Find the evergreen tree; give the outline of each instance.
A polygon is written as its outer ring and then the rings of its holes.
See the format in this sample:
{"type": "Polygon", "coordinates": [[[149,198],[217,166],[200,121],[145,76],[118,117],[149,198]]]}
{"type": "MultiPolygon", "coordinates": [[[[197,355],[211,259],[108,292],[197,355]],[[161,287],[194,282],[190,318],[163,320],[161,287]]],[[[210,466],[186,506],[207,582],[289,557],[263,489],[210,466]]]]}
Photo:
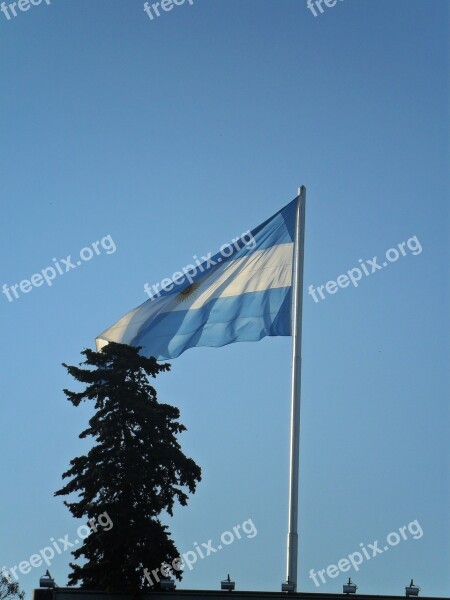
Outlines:
{"type": "MultiPolygon", "coordinates": [[[[113,525],[109,530],[96,526],[72,554],[77,559],[84,556],[84,563],[80,565],[71,563],[70,586],[81,582],[81,588],[137,592],[151,585],[142,575],[145,567],[151,571],[165,564],[172,564],[179,554],[166,525],[161,524],[159,517],[164,511],[172,516],[175,501],[186,506],[188,498],[187,492],[194,493],[201,476],[201,470],[192,459],[184,456],[176,435],[187,429],[177,421],[180,415],[178,408],[157,402],[156,390],[150,385],[148,378],[170,369],[169,364],[158,364],[155,359],[140,356],[140,348],[110,342],[100,353],[87,349],[81,353],[87,358],[82,364],[89,368],[64,365],[72,377],[86,385],[85,390],[79,393],[63,390],[75,407],[85,400],[94,400],[96,412],[89,422],[89,427],[80,434],[80,438],[92,437],[96,442],[87,455],[74,458],[62,478],[71,479],[55,496],[77,494],[77,500],[64,502],[74,517],[86,519],[92,523],[100,515],[106,512],[113,525]]],[[[181,573],[175,568],[172,573],[181,580],[181,573]]]]}
{"type": "Polygon", "coordinates": [[[20,590],[18,582],[13,582],[11,577],[7,571],[2,570],[0,574],[0,600],[24,600],[25,596],[24,592],[20,590]]]}

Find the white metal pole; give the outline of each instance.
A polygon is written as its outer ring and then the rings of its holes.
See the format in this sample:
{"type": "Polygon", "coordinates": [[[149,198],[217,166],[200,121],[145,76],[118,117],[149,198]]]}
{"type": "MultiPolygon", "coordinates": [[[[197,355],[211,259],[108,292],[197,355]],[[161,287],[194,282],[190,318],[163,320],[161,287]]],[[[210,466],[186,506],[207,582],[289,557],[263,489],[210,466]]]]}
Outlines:
{"type": "Polygon", "coordinates": [[[296,216],[294,250],[292,313],[292,334],[293,342],[292,367],[291,412],[290,452],[289,503],[289,525],[287,543],[287,581],[292,587],[292,591],[297,591],[298,543],[298,507],[299,473],[300,412],[301,390],[301,358],[303,287],[305,224],[306,187],[302,186],[299,190],[296,216]]]}

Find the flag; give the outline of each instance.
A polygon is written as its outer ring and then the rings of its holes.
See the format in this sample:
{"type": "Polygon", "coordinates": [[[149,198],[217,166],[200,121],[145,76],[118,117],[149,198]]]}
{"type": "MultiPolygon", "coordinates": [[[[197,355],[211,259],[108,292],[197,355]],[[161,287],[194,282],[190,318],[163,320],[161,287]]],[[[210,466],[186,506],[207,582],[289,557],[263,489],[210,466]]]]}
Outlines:
{"type": "Polygon", "coordinates": [[[96,338],[98,351],[109,342],[117,342],[142,347],[142,354],[162,360],[176,358],[189,348],[202,346],[219,347],[235,342],[259,340],[266,336],[291,336],[291,295],[297,198],[285,207],[252,231],[245,234],[230,244],[222,246],[220,252],[177,273],[163,291],[128,313],[96,338]]]}

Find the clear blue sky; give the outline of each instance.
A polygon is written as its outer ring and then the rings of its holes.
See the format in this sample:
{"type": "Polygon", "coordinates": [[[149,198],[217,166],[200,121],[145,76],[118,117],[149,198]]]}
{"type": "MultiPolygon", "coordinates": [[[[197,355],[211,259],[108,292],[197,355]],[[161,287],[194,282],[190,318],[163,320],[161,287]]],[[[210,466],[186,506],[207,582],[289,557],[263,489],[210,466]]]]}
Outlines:
{"type": "MultiPolygon", "coordinates": [[[[0,12],[2,148],[1,154],[2,223],[0,284],[15,285],[87,246],[110,234],[116,247],[54,279],[52,286],[33,287],[12,301],[0,295],[0,317],[3,334],[0,454],[2,458],[0,565],[15,566],[66,533],[73,541],[78,525],[54,493],[71,458],[87,450],[78,437],[91,413],[90,407],[72,408],[61,389],[74,386],[60,363],[76,364],[84,347],[93,347],[94,337],[131,308],[146,300],[143,283],[154,284],[190,262],[193,255],[217,251],[220,245],[263,221],[295,197],[298,185],[308,186],[305,285],[321,285],[404,241],[416,235],[422,247],[351,286],[317,303],[305,292],[304,315],[300,514],[300,590],[336,592],[350,574],[363,593],[402,593],[412,576],[427,595],[450,596],[448,308],[448,56],[448,0],[345,0],[314,18],[303,0],[196,0],[150,21],[140,0],[52,0],[9,19],[0,12]],[[308,571],[323,569],[378,539],[382,547],[388,534],[417,519],[424,533],[420,539],[406,539],[382,554],[316,588],[308,571]]],[[[181,584],[189,588],[215,588],[229,572],[240,589],[278,590],[284,577],[287,522],[290,338],[273,338],[217,349],[192,349],[174,361],[172,371],[156,381],[160,400],[177,405],[189,430],[182,437],[183,448],[203,467],[203,480],[188,507],[177,510],[171,526],[177,545],[184,552],[211,538],[216,546],[221,533],[251,518],[259,533],[251,539],[244,538],[197,563],[181,584]]],[[[69,552],[56,557],[50,569],[60,586],[67,582],[69,552]]],[[[45,567],[19,578],[29,597],[45,567]]]]}

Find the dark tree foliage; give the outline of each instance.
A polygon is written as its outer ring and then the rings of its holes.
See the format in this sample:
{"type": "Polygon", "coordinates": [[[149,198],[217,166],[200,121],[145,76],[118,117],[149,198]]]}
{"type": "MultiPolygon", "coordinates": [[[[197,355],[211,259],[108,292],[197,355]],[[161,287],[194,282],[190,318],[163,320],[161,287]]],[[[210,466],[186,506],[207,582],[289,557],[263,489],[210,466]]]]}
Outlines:
{"type": "MultiPolygon", "coordinates": [[[[172,516],[174,503],[187,504],[188,492],[194,493],[201,476],[201,470],[192,459],[184,456],[176,436],[187,428],[177,421],[180,415],[178,408],[157,402],[156,390],[150,385],[148,378],[170,369],[169,364],[158,364],[154,358],[145,358],[139,354],[140,348],[110,342],[101,352],[84,351],[86,369],[64,364],[71,376],[86,385],[86,389],[79,393],[63,390],[75,407],[85,400],[93,400],[96,412],[89,422],[89,427],[80,434],[80,438],[92,437],[96,443],[86,455],[74,458],[70,463],[70,469],[62,475],[70,481],[54,495],[77,494],[76,501],[64,501],[74,517],[91,520],[106,512],[114,525],[107,530],[98,527],[85,538],[82,545],[72,553],[75,558],[84,560],[82,566],[71,563],[72,572],[69,577],[69,585],[80,583],[83,589],[137,592],[151,586],[143,576],[143,568],[152,570],[164,563],[170,564],[179,554],[166,525],[162,524],[158,516],[165,511],[172,516]]],[[[181,580],[180,572],[173,570],[174,575],[181,580]]]]}
{"type": "Polygon", "coordinates": [[[7,573],[1,572],[0,575],[0,600],[14,600],[12,599],[24,600],[25,594],[23,591],[20,591],[19,585],[17,582],[13,582],[11,578],[7,573]]]}

